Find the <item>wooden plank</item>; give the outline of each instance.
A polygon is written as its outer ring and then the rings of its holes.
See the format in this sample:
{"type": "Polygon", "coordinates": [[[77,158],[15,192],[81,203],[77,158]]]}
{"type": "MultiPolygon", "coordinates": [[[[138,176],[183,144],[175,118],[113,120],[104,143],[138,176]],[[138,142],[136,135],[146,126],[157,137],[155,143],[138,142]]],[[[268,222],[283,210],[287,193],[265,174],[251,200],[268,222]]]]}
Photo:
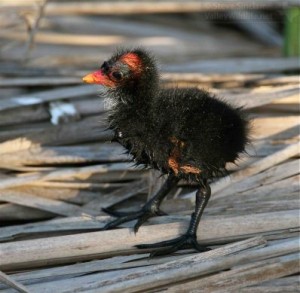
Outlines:
{"type": "Polygon", "coordinates": [[[281,164],[269,169],[262,173],[259,173],[253,176],[248,177],[243,180],[229,186],[226,190],[222,191],[222,196],[233,194],[246,191],[257,187],[274,183],[281,180],[295,175],[299,173],[299,169],[300,159],[296,159],[286,163],[281,164]]]}
{"type": "Polygon", "coordinates": [[[33,182],[26,184],[26,185],[30,187],[34,187],[55,188],[66,188],[82,190],[99,191],[106,191],[104,192],[110,191],[113,189],[122,188],[124,183],[120,182],[110,182],[102,183],[88,182],[84,182],[77,180],[61,181],[53,180],[55,181],[43,182],[45,181],[33,182]]]}
{"type": "Polygon", "coordinates": [[[218,196],[216,200],[212,201],[212,205],[214,205],[214,202],[219,203],[226,203],[229,199],[237,203],[241,204],[244,200],[254,202],[260,200],[266,200],[266,201],[279,199],[283,200],[288,197],[293,195],[299,193],[300,186],[299,182],[300,174],[277,182],[269,185],[263,186],[265,185],[250,190],[238,193],[234,193],[226,194],[218,196]]]}
{"type": "Polygon", "coordinates": [[[76,178],[85,177],[97,173],[105,174],[111,172],[120,171],[124,174],[126,173],[135,172],[138,170],[137,168],[133,169],[131,164],[127,163],[119,163],[115,164],[106,164],[83,167],[73,168],[54,169],[53,171],[36,173],[30,174],[26,174],[26,176],[18,177],[8,176],[0,182],[0,189],[14,188],[15,187],[25,185],[33,182],[42,181],[48,181],[69,178],[76,178]]]}
{"type": "Polygon", "coordinates": [[[5,99],[1,101],[0,111],[24,106],[35,105],[47,102],[63,99],[77,98],[86,95],[94,94],[96,95],[98,91],[97,87],[94,86],[84,85],[77,86],[67,87],[49,90],[35,93],[28,95],[14,97],[9,99],[5,99]]]}
{"type": "Polygon", "coordinates": [[[0,281],[12,288],[13,288],[17,291],[21,293],[30,293],[27,289],[26,287],[19,283],[14,280],[9,276],[0,271],[0,281]]]}
{"type": "Polygon", "coordinates": [[[127,184],[122,188],[116,190],[112,192],[106,194],[100,198],[96,198],[85,205],[83,206],[89,209],[94,209],[99,211],[99,215],[103,213],[101,209],[103,208],[107,208],[118,203],[119,202],[126,200],[135,195],[141,192],[146,192],[148,188],[147,180],[143,179],[136,182],[127,184]]]}
{"type": "Polygon", "coordinates": [[[51,187],[27,186],[23,186],[19,188],[13,188],[9,190],[16,191],[25,192],[32,195],[44,198],[58,200],[78,205],[82,205],[86,204],[95,198],[103,196],[106,191],[102,192],[98,191],[85,190],[74,188],[63,188],[51,187]]]}
{"type": "Polygon", "coordinates": [[[186,72],[175,73],[163,72],[161,76],[164,83],[166,87],[170,87],[175,85],[184,87],[191,86],[207,85],[211,88],[215,86],[225,88],[229,87],[234,88],[246,86],[259,86],[266,85],[264,86],[287,85],[298,85],[299,81],[299,77],[294,75],[288,76],[283,75],[279,74],[251,74],[229,74],[205,73],[207,74],[199,73],[184,73],[186,72]]]}
{"type": "Polygon", "coordinates": [[[96,212],[92,210],[86,208],[82,208],[73,204],[63,202],[58,200],[43,198],[29,194],[29,193],[17,191],[6,190],[4,191],[0,191],[0,200],[6,202],[13,203],[24,206],[34,208],[45,211],[50,212],[54,214],[65,216],[71,216],[85,214],[96,214],[96,212]]]}
{"type": "Polygon", "coordinates": [[[214,60],[208,60],[194,61],[190,63],[186,63],[173,65],[168,65],[164,66],[164,70],[171,72],[202,73],[262,73],[279,72],[289,70],[299,70],[300,65],[298,63],[298,59],[291,57],[289,58],[238,58],[230,59],[230,58],[214,60]]]}
{"type": "Polygon", "coordinates": [[[288,293],[293,293],[298,291],[299,287],[298,285],[288,285],[284,286],[279,286],[281,287],[273,286],[267,286],[269,287],[263,286],[255,286],[247,288],[243,288],[236,290],[232,291],[232,293],[248,293],[252,292],[261,293],[268,293],[270,292],[275,293],[279,293],[283,292],[288,293]]]}
{"type": "MultiPolygon", "coordinates": [[[[138,251],[133,246],[139,244],[166,240],[176,236],[185,230],[188,221],[181,223],[176,223],[146,226],[142,226],[136,235],[129,229],[121,229],[72,235],[31,240],[0,244],[0,269],[7,270],[47,264],[54,264],[60,262],[69,262],[79,257],[87,259],[93,258],[97,255],[102,257],[112,255],[124,250],[134,252],[138,251]]],[[[296,227],[299,227],[298,214],[298,210],[269,213],[228,218],[224,218],[220,223],[219,219],[204,219],[198,229],[200,237],[199,242],[208,241],[225,236],[229,237],[234,235],[245,238],[250,234],[296,227]]]]}
{"type": "Polygon", "coordinates": [[[57,86],[82,83],[82,80],[78,77],[43,77],[27,78],[21,77],[23,78],[13,78],[5,79],[7,78],[0,79],[0,87],[21,87],[25,86],[29,87],[40,86],[57,86]]]}
{"type": "Polygon", "coordinates": [[[250,93],[238,94],[234,94],[229,91],[229,93],[224,92],[218,94],[233,104],[244,107],[245,109],[249,109],[258,107],[269,104],[277,100],[293,97],[297,97],[299,95],[300,87],[297,85],[293,86],[271,87],[266,87],[254,89],[251,90],[250,93]]]}
{"type": "Polygon", "coordinates": [[[261,19],[262,13],[261,11],[255,11],[247,9],[242,9],[240,10],[232,10],[227,12],[227,16],[234,24],[237,28],[246,33],[254,39],[258,40],[262,43],[266,45],[277,47],[281,47],[283,44],[283,38],[276,28],[272,22],[270,17],[266,14],[264,14],[264,21],[252,21],[256,19],[261,19]],[[241,17],[242,14],[245,17],[241,17]]]}
{"type": "MultiPolygon", "coordinates": [[[[79,5],[76,3],[49,3],[46,8],[46,14],[51,15],[85,14],[95,14],[99,15],[108,14],[127,14],[156,13],[194,12],[196,11],[201,12],[244,8],[254,9],[261,9],[269,7],[283,7],[282,2],[275,0],[269,0],[257,3],[254,3],[248,0],[241,0],[237,3],[236,1],[231,2],[227,2],[216,0],[210,0],[198,2],[199,1],[182,1],[178,0],[176,1],[121,1],[116,3],[106,2],[96,3],[88,1],[79,5]]],[[[297,5],[298,1],[288,0],[284,2],[284,6],[291,5],[297,5]]]]}
{"type": "Polygon", "coordinates": [[[110,131],[106,131],[99,118],[100,117],[90,117],[78,122],[71,123],[64,125],[55,126],[37,130],[38,131],[32,131],[32,133],[25,134],[25,128],[24,130],[24,134],[17,138],[0,143],[0,154],[9,153],[30,148],[34,146],[43,145],[53,146],[58,145],[78,144],[83,142],[106,141],[110,141],[112,138],[112,134],[110,131]]]}
{"type": "Polygon", "coordinates": [[[263,171],[292,157],[298,155],[300,150],[300,141],[287,147],[265,158],[259,160],[251,164],[247,168],[243,169],[221,179],[215,183],[214,182],[211,186],[214,197],[210,200],[214,200],[222,197],[222,192],[225,188],[231,184],[239,181],[245,178],[263,171]]]}
{"type": "MultiPolygon", "coordinates": [[[[17,128],[27,127],[23,124],[44,121],[50,121],[50,117],[49,112],[48,105],[40,104],[39,105],[25,106],[6,110],[1,112],[0,121],[0,126],[4,126],[13,125],[19,124],[17,128]]],[[[88,115],[101,115],[105,110],[104,100],[98,97],[90,98],[85,96],[83,100],[80,99],[72,100],[72,103],[82,118],[88,115]]]]}
{"type": "Polygon", "coordinates": [[[298,273],[300,269],[298,267],[300,254],[290,254],[286,256],[259,261],[251,264],[251,268],[248,269],[243,266],[239,268],[234,268],[227,272],[220,273],[207,278],[185,283],[184,285],[171,286],[166,292],[178,293],[181,292],[189,292],[195,290],[198,292],[214,292],[218,293],[225,292],[231,292],[245,287],[259,284],[266,281],[290,275],[298,273]]]}
{"type": "MultiPolygon", "coordinates": [[[[140,254],[139,255],[119,256],[107,259],[91,261],[87,262],[74,264],[66,266],[36,270],[25,272],[13,274],[9,275],[15,280],[25,285],[29,284],[42,283],[46,282],[55,281],[58,279],[67,279],[99,271],[104,272],[108,270],[117,270],[129,268],[142,266],[151,264],[151,260],[139,260],[147,255],[140,254]]],[[[0,290],[6,287],[0,285],[0,290]]],[[[174,257],[169,257],[169,259],[174,259],[174,257]]],[[[154,263],[160,262],[156,260],[154,263]]]]}
{"type": "MultiPolygon", "coordinates": [[[[294,192],[295,199],[288,199],[290,197],[286,196],[287,199],[272,200],[256,196],[252,200],[252,197],[249,201],[250,195],[247,199],[243,197],[239,199],[235,196],[226,202],[223,203],[213,202],[215,204],[210,204],[205,210],[206,215],[213,215],[217,216],[221,214],[224,216],[232,216],[236,215],[264,213],[287,210],[300,209],[300,203],[297,199],[297,192],[294,192]]],[[[194,209],[190,208],[191,212],[194,209]]]]}
{"type": "MultiPolygon", "coordinates": [[[[211,260],[217,259],[224,256],[229,255],[245,250],[265,244],[263,239],[259,238],[253,238],[248,240],[232,244],[227,245],[221,248],[217,248],[214,252],[207,252],[200,255],[198,253],[198,262],[205,262],[211,260]]],[[[64,291],[75,290],[75,287],[79,289],[82,285],[82,281],[90,283],[94,283],[94,279],[97,278],[103,282],[106,280],[109,282],[109,278],[111,278],[111,273],[107,272],[107,273],[98,274],[76,278],[73,279],[73,283],[71,284],[71,279],[49,283],[45,286],[51,290],[55,290],[55,288],[60,287],[64,291]],[[89,278],[91,282],[88,281],[89,278]]],[[[178,261],[183,260],[187,258],[187,256],[180,256],[174,257],[167,257],[165,261],[163,258],[158,259],[146,260],[140,262],[148,261],[148,264],[156,267],[165,266],[169,263],[174,263],[174,261],[178,261]]],[[[138,268],[132,269],[122,270],[118,270],[117,275],[119,277],[124,274],[128,274],[130,272],[138,272],[142,269],[138,268]]],[[[38,285],[30,287],[35,292],[39,290],[41,285],[38,285]]],[[[190,258],[194,255],[190,255],[189,258],[190,258]]],[[[135,262],[138,264],[138,261],[135,262]]]]}
{"type": "Polygon", "coordinates": [[[82,215],[78,216],[71,216],[64,218],[53,219],[46,221],[42,221],[35,223],[30,223],[26,224],[9,226],[0,228],[0,241],[4,242],[25,237],[44,235],[51,235],[51,233],[55,232],[63,234],[65,232],[70,232],[78,233],[81,231],[94,231],[98,229],[105,224],[108,220],[108,216],[95,216],[82,215]]]}
{"type": "Polygon", "coordinates": [[[40,210],[35,209],[17,205],[13,204],[0,204],[0,220],[3,224],[6,221],[21,221],[19,220],[28,221],[32,220],[30,221],[42,220],[46,219],[53,218],[54,214],[40,210]]]}
{"type": "MultiPolygon", "coordinates": [[[[138,292],[162,287],[170,284],[174,284],[174,280],[178,282],[189,280],[193,278],[210,274],[236,266],[252,262],[280,255],[284,255],[289,253],[293,253],[293,258],[298,256],[296,245],[297,241],[291,240],[284,243],[262,248],[255,249],[234,255],[225,256],[203,262],[199,261],[202,255],[206,253],[189,256],[164,264],[152,266],[146,270],[143,268],[132,271],[124,272],[118,276],[114,275],[114,278],[105,278],[101,280],[99,275],[90,276],[88,283],[86,279],[85,285],[79,284],[75,288],[88,292],[95,292],[101,288],[101,292],[138,292]]],[[[73,291],[74,287],[69,289],[65,288],[65,293],[73,291]]],[[[295,263],[293,263],[293,268],[295,271],[295,263]]],[[[67,285],[72,286],[69,281],[67,285]]]]}
{"type": "Polygon", "coordinates": [[[275,280],[264,282],[260,285],[263,286],[267,286],[265,287],[272,286],[283,286],[291,284],[296,284],[300,285],[300,281],[298,276],[296,275],[297,276],[292,276],[281,278],[275,280]]]}
{"type": "Polygon", "coordinates": [[[32,166],[41,165],[55,165],[72,164],[93,163],[123,162],[130,161],[130,157],[126,154],[124,154],[124,148],[118,144],[114,143],[106,144],[97,144],[80,146],[71,146],[43,147],[36,145],[27,149],[12,153],[0,154],[0,166],[24,166],[28,165],[32,166]]]}
{"type": "Polygon", "coordinates": [[[266,143],[266,139],[271,139],[286,140],[292,138],[293,136],[297,136],[298,132],[291,131],[291,130],[298,129],[299,125],[299,116],[294,114],[288,115],[283,113],[275,115],[270,114],[266,114],[258,115],[251,120],[252,129],[252,133],[253,139],[263,140],[262,143],[266,143]]]}
{"type": "MultiPolygon", "coordinates": [[[[285,190],[286,194],[299,192],[300,186],[300,175],[295,175],[297,176],[290,177],[276,182],[272,184],[264,185],[258,187],[254,189],[247,191],[240,192],[238,196],[243,199],[243,196],[251,195],[259,197],[267,197],[268,195],[272,195],[273,197],[280,196],[285,190]]],[[[228,196],[228,194],[224,195],[222,195],[222,198],[228,196]]]]}

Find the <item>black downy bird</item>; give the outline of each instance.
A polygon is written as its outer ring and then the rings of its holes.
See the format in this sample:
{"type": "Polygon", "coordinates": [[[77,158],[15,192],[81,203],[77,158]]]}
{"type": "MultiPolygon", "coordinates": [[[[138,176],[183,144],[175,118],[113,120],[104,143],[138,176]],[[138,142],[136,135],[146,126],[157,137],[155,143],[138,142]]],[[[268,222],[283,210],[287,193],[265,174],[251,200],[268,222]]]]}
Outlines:
{"type": "Polygon", "coordinates": [[[137,165],[142,165],[159,170],[163,174],[168,174],[167,179],[159,191],[137,212],[126,213],[103,209],[109,214],[117,218],[107,224],[103,229],[111,229],[125,222],[137,220],[133,230],[137,232],[140,226],[151,217],[166,214],[160,210],[160,204],[172,188],[176,186],[180,179],[197,183],[196,202],[195,210],[192,214],[189,226],[185,234],[174,239],[153,244],[138,245],[139,248],[160,248],[151,255],[159,255],[171,253],[183,248],[192,247],[201,252],[209,249],[198,244],[196,232],[201,217],[210,197],[211,193],[208,181],[224,170],[226,162],[234,162],[244,150],[248,140],[248,123],[242,110],[217,99],[208,92],[194,88],[179,88],[165,89],[161,88],[159,74],[155,60],[146,50],[139,48],[130,50],[125,50],[115,53],[109,60],[104,62],[99,70],[85,76],[82,80],[88,83],[99,84],[107,88],[106,95],[112,102],[113,106],[108,115],[109,127],[114,133],[114,139],[124,146],[137,165]]]}

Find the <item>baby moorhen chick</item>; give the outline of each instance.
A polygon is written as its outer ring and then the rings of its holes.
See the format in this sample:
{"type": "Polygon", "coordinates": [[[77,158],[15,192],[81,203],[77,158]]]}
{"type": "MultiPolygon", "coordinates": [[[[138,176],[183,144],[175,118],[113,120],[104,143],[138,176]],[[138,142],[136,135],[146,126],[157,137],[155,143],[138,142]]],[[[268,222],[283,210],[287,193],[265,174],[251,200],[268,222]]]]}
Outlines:
{"type": "Polygon", "coordinates": [[[129,213],[117,212],[105,209],[107,213],[117,218],[106,225],[103,229],[110,229],[128,221],[137,220],[134,229],[136,233],[140,226],[150,217],[164,214],[159,208],[162,201],[181,178],[191,182],[196,182],[198,186],[195,211],[191,216],[190,224],[186,233],[178,238],[153,244],[138,245],[139,248],[161,248],[151,255],[159,255],[174,252],[181,248],[192,247],[199,251],[205,251],[209,248],[198,245],[196,233],[200,219],[210,197],[210,188],[207,181],[226,169],[224,165],[228,162],[234,162],[243,151],[248,140],[248,122],[241,110],[233,107],[224,102],[217,99],[208,92],[194,88],[181,88],[164,89],[160,87],[160,81],[155,59],[142,48],[130,50],[124,50],[113,55],[110,60],[104,62],[99,70],[86,76],[82,79],[88,83],[99,84],[107,88],[106,95],[112,102],[113,106],[109,114],[109,128],[113,130],[115,140],[125,147],[137,165],[142,165],[156,169],[168,175],[166,181],[159,191],[146,203],[140,211],[129,213]]]}

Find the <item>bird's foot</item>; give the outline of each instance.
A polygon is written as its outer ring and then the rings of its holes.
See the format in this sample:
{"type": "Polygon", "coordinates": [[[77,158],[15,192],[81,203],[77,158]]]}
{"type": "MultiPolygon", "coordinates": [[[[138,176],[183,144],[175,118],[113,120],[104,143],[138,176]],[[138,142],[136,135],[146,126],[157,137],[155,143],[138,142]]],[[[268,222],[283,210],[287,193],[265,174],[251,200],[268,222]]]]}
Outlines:
{"type": "Polygon", "coordinates": [[[112,216],[118,218],[106,224],[102,229],[103,230],[108,230],[116,227],[122,224],[123,223],[128,222],[133,220],[137,220],[137,221],[134,227],[134,232],[137,233],[140,226],[144,223],[150,218],[155,216],[159,216],[166,215],[166,213],[160,210],[156,204],[146,204],[140,211],[134,212],[121,212],[113,211],[107,208],[103,208],[103,211],[112,216]]]}
{"type": "Polygon", "coordinates": [[[202,246],[198,244],[196,235],[190,234],[191,233],[187,233],[179,237],[169,240],[156,243],[152,244],[146,244],[136,245],[137,248],[144,249],[158,249],[158,250],[151,253],[150,257],[163,255],[170,254],[177,251],[178,250],[182,249],[193,248],[199,252],[203,252],[211,250],[210,248],[203,246],[202,246]]]}

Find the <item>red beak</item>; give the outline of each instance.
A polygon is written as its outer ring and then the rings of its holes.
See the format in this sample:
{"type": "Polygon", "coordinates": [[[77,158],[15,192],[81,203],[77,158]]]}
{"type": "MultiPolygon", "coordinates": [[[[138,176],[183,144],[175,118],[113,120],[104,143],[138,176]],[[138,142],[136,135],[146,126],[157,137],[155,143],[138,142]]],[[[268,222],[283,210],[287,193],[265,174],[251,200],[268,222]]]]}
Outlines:
{"type": "Polygon", "coordinates": [[[98,70],[83,77],[83,81],[90,84],[99,84],[104,86],[111,87],[115,86],[115,83],[111,80],[110,80],[108,76],[104,74],[103,73],[101,70],[98,70]]]}

